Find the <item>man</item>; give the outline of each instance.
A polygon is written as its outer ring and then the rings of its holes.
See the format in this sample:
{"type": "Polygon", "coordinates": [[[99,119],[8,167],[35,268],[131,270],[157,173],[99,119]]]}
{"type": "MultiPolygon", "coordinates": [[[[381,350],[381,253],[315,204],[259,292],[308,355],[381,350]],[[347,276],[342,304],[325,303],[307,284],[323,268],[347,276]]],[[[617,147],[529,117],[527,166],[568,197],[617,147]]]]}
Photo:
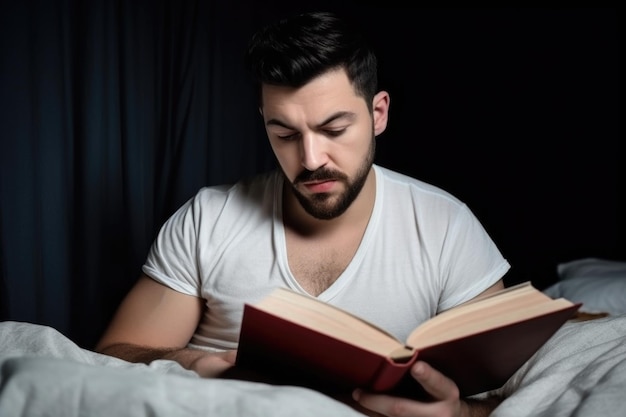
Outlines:
{"type": "MultiPolygon", "coordinates": [[[[376,137],[386,129],[390,99],[388,92],[377,90],[376,58],[357,32],[329,13],[314,13],[295,16],[259,31],[252,39],[246,59],[259,84],[259,110],[280,169],[230,186],[203,188],[164,224],[150,251],[139,280],[127,296],[95,349],[137,363],[170,358],[206,377],[216,376],[234,364],[244,302],[255,302],[280,285],[313,296],[350,311],[391,331],[402,341],[415,326],[442,311],[483,294],[503,288],[502,277],[510,267],[473,214],[463,203],[443,190],[373,164],[376,137]]],[[[417,362],[411,373],[437,401],[427,403],[356,391],[353,396],[363,407],[387,415],[467,415],[471,412],[488,412],[492,407],[461,400],[455,383],[424,362],[417,362]]]]}

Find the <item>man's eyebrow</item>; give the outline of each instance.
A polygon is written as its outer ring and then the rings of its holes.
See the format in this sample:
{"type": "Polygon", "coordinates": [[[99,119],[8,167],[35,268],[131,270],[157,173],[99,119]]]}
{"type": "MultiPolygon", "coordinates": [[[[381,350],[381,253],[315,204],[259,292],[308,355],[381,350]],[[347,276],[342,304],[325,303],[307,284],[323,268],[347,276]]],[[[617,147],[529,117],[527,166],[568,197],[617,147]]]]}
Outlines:
{"type": "Polygon", "coordinates": [[[356,114],[352,112],[346,111],[341,111],[332,115],[325,120],[317,126],[319,128],[331,123],[332,122],[339,119],[346,119],[350,121],[354,120],[356,116],[356,114]]]}
{"type": "MultiPolygon", "coordinates": [[[[347,111],[341,111],[336,113],[335,113],[330,116],[319,124],[316,128],[320,128],[326,125],[331,123],[336,120],[340,119],[344,119],[352,120],[356,117],[355,113],[347,111]]],[[[289,125],[278,119],[272,118],[274,119],[270,119],[266,122],[266,126],[277,126],[292,130],[296,130],[294,127],[289,125]]]]}
{"type": "Polygon", "coordinates": [[[291,126],[290,126],[283,122],[277,119],[270,119],[266,122],[266,126],[277,126],[285,128],[291,130],[296,130],[291,126]]]}

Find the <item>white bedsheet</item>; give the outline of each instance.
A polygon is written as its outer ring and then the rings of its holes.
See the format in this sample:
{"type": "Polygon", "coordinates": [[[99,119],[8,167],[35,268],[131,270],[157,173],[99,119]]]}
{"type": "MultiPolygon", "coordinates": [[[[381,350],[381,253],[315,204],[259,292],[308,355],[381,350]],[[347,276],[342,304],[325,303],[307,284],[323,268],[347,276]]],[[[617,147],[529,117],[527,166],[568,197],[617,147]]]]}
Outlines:
{"type": "MultiPolygon", "coordinates": [[[[157,361],[149,365],[130,363],[81,348],[52,328],[33,324],[8,321],[0,323],[0,417],[25,416],[177,416],[245,417],[266,416],[319,416],[354,417],[362,415],[346,405],[307,388],[269,385],[260,383],[232,380],[202,379],[171,361],[157,361]]],[[[508,397],[493,413],[493,417],[554,417],[565,416],[588,417],[622,417],[626,415],[626,315],[581,323],[567,323],[500,391],[508,397]]]]}
{"type": "Polygon", "coordinates": [[[588,321],[568,323],[555,334],[504,386],[499,392],[508,398],[492,413],[492,417],[566,417],[626,417],[626,315],[622,315],[588,321]]]}

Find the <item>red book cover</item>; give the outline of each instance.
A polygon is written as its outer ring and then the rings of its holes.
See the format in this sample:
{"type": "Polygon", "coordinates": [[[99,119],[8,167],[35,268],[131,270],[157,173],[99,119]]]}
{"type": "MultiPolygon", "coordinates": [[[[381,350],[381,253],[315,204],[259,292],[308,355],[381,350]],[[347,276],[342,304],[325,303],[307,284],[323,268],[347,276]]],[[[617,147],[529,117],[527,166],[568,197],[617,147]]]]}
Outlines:
{"type": "Polygon", "coordinates": [[[357,387],[387,389],[396,384],[406,372],[411,363],[394,364],[390,359],[376,354],[260,310],[246,304],[242,325],[237,356],[237,366],[256,370],[278,380],[282,383],[302,385],[320,384],[331,389],[353,389],[357,387]],[[386,368],[383,385],[377,384],[378,374],[386,368]]]}

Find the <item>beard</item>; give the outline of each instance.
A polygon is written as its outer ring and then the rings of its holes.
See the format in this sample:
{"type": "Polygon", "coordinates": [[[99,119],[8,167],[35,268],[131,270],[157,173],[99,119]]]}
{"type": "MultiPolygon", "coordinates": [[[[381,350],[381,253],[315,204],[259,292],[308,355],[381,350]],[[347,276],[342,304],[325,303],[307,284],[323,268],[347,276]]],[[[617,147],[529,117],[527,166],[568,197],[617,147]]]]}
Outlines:
{"type": "Polygon", "coordinates": [[[351,181],[347,175],[341,172],[324,168],[313,171],[306,170],[299,174],[291,184],[294,195],[307,213],[316,218],[322,220],[328,220],[333,219],[343,214],[360,194],[374,161],[375,149],[375,137],[372,131],[372,138],[366,157],[351,181]],[[321,193],[315,194],[311,197],[303,195],[296,187],[298,183],[308,181],[318,181],[320,180],[335,180],[341,182],[345,185],[345,191],[337,197],[333,197],[330,193],[321,193]]]}

